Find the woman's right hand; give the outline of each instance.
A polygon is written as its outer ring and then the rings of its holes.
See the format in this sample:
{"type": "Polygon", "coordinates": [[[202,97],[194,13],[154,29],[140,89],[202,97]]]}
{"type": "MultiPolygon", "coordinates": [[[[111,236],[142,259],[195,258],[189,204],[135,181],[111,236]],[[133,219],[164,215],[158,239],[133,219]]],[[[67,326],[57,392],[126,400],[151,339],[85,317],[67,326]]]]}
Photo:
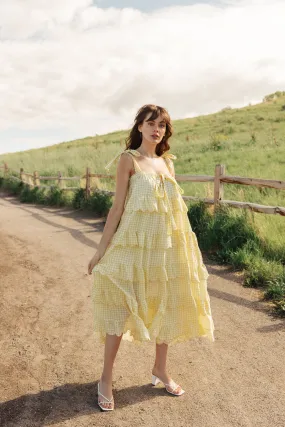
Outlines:
{"type": "Polygon", "coordinates": [[[91,275],[94,267],[95,267],[95,266],[99,261],[102,257],[102,255],[97,251],[90,261],[88,265],[88,274],[91,275]]]}

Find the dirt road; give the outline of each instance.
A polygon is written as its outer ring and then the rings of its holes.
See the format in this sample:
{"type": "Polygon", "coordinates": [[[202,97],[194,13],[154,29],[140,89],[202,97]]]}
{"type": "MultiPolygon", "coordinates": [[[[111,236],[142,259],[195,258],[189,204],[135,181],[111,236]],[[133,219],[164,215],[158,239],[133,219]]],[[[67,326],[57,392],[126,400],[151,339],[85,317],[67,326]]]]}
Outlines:
{"type": "Polygon", "coordinates": [[[103,226],[102,221],[90,215],[74,212],[68,209],[56,209],[20,204],[15,198],[2,195],[0,199],[0,274],[1,308],[0,425],[28,427],[40,426],[97,427],[150,426],[237,427],[285,427],[285,319],[270,317],[267,303],[260,302],[258,290],[241,287],[242,276],[232,273],[225,267],[213,265],[204,257],[210,276],[208,287],[215,326],[215,343],[210,342],[201,337],[169,347],[169,370],[173,377],[187,392],[181,397],[173,397],[160,388],[150,386],[152,364],[154,359],[154,343],[146,343],[139,347],[131,343],[122,341],[114,368],[114,396],[116,408],[114,412],[101,413],[96,405],[98,380],[101,373],[104,345],[95,343],[93,336],[91,293],[92,277],[87,275],[87,265],[96,248],[103,226]]]}

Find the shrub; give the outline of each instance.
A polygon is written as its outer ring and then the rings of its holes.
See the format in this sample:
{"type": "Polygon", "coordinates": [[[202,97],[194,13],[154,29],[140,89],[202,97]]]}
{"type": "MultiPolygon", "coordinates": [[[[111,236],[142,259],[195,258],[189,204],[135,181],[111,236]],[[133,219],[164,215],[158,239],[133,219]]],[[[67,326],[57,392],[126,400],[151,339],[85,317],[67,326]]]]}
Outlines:
{"type": "Polygon", "coordinates": [[[112,205],[112,202],[110,196],[102,190],[96,189],[92,194],[91,192],[90,198],[85,201],[84,207],[88,210],[94,211],[95,212],[100,215],[105,216],[107,215],[112,205]]]}
{"type": "Polygon", "coordinates": [[[44,188],[35,187],[31,189],[30,189],[34,203],[41,204],[46,204],[46,192],[44,188]]]}
{"type": "Polygon", "coordinates": [[[253,242],[260,247],[260,242],[255,230],[251,224],[251,221],[249,217],[249,212],[246,210],[241,210],[239,213],[233,212],[231,208],[225,205],[220,205],[216,210],[211,230],[211,240],[219,247],[218,254],[227,262],[231,259],[230,253],[239,249],[246,245],[249,241],[253,242]]]}
{"type": "Polygon", "coordinates": [[[29,186],[30,185],[24,184],[22,190],[20,194],[20,202],[25,203],[35,203],[35,192],[32,192],[29,186]]]}
{"type": "Polygon", "coordinates": [[[245,274],[244,281],[244,285],[252,287],[263,286],[263,287],[267,286],[270,281],[274,280],[278,280],[278,281],[282,280],[284,273],[284,268],[279,262],[267,260],[261,257],[256,257],[247,267],[245,274]]]}
{"type": "Polygon", "coordinates": [[[199,243],[203,249],[210,249],[207,245],[209,230],[211,226],[213,218],[209,211],[208,212],[207,206],[203,201],[199,201],[189,206],[189,209],[187,213],[192,229],[195,233],[199,239],[199,243]]]}
{"type": "Polygon", "coordinates": [[[11,176],[7,178],[2,178],[2,183],[1,187],[7,192],[11,195],[18,195],[22,191],[23,183],[20,181],[16,180],[11,176]]]}
{"type": "Polygon", "coordinates": [[[279,301],[285,298],[285,277],[277,278],[268,281],[267,283],[268,287],[264,294],[264,299],[273,299],[279,301]]]}
{"type": "Polygon", "coordinates": [[[256,257],[260,257],[261,255],[261,250],[258,241],[254,240],[247,240],[243,246],[235,250],[229,250],[228,253],[229,257],[231,261],[231,265],[236,269],[246,269],[253,261],[256,257]]]}
{"type": "Polygon", "coordinates": [[[57,207],[64,206],[66,203],[66,198],[63,190],[60,189],[56,187],[51,187],[48,191],[47,195],[46,196],[46,204],[52,206],[59,206],[57,207]]]}
{"type": "Polygon", "coordinates": [[[46,200],[45,192],[43,188],[36,187],[32,187],[32,188],[26,184],[26,186],[24,183],[20,196],[20,201],[23,203],[32,203],[45,204],[46,200]]]}
{"type": "Polygon", "coordinates": [[[75,191],[72,200],[72,207],[75,209],[84,209],[84,208],[86,201],[85,191],[83,188],[79,188],[79,189],[75,191]]]}

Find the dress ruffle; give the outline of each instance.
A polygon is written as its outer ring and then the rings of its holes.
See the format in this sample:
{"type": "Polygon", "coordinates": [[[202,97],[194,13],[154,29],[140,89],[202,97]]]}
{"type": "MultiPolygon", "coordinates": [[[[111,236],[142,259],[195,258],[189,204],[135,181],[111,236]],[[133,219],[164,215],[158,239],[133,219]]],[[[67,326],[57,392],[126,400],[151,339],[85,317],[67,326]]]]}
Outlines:
{"type": "MultiPolygon", "coordinates": [[[[94,320],[95,334],[103,344],[107,334],[123,335],[123,339],[137,343],[154,340],[158,343],[172,344],[201,336],[207,337],[210,341],[214,341],[214,328],[207,286],[208,272],[203,262],[196,235],[192,230],[187,214],[187,207],[181,195],[183,191],[174,178],[161,174],[151,174],[138,172],[131,177],[124,211],[116,231],[105,253],[93,269],[94,284],[92,291],[94,306],[94,320]]],[[[141,155],[135,150],[127,150],[130,154],[141,155]]],[[[169,158],[177,158],[169,153],[163,154],[169,158]]],[[[121,151],[107,166],[120,156],[121,151]]]]}
{"type": "MultiPolygon", "coordinates": [[[[136,192],[132,192],[132,189],[130,189],[125,203],[125,211],[131,212],[135,211],[154,212],[169,212],[169,206],[166,202],[165,199],[156,197],[153,193],[146,193],[141,195],[141,197],[136,197],[136,192]]],[[[178,198],[176,192],[174,192],[171,198],[170,202],[173,210],[187,213],[188,209],[187,206],[182,198],[178,198]]],[[[135,174],[132,178],[137,178],[135,174]]],[[[145,179],[148,180],[147,176],[145,179]]]]}

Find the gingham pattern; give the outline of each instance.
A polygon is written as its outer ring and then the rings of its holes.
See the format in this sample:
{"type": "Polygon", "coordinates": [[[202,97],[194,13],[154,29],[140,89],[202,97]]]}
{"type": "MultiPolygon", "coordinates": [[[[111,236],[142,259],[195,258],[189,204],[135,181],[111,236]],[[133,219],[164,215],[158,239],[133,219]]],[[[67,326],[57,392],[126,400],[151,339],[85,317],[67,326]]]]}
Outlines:
{"type": "MultiPolygon", "coordinates": [[[[94,322],[95,334],[101,342],[105,343],[106,333],[119,335],[124,334],[122,339],[140,343],[151,340],[161,343],[171,344],[200,336],[207,337],[210,341],[214,341],[214,326],[207,287],[208,272],[204,264],[195,234],[192,230],[187,214],[187,207],[181,195],[183,190],[171,175],[143,172],[134,158],[141,155],[137,150],[129,149],[121,151],[107,164],[106,169],[125,152],[131,154],[134,161],[135,174],[131,176],[124,211],[117,229],[105,253],[93,269],[94,283],[92,289],[94,308],[94,322]]],[[[164,153],[163,156],[169,169],[169,159],[177,159],[173,154],[164,153]]]]}

